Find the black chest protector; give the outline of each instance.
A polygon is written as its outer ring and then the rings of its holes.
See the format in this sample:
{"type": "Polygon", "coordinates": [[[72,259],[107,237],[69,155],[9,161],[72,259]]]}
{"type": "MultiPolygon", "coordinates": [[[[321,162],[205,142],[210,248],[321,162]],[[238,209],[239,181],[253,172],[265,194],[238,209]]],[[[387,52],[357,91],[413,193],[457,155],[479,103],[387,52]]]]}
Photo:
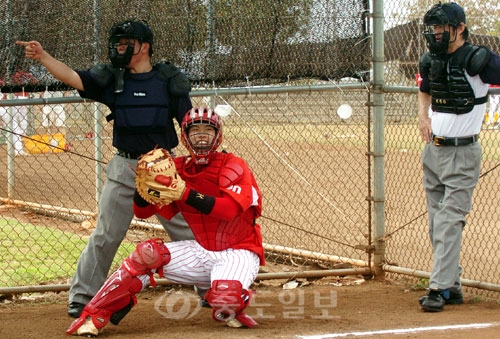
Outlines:
{"type": "MultiPolygon", "coordinates": [[[[175,113],[171,111],[176,109],[177,97],[189,95],[190,89],[190,83],[186,76],[176,67],[168,63],[156,64],[152,72],[135,74],[125,73],[122,90],[118,93],[114,91],[111,107],[113,112],[105,118],[109,121],[114,120],[113,131],[113,146],[130,153],[142,154],[156,147],[170,149],[176,146],[178,142],[173,121],[175,113]]],[[[114,84],[116,75],[110,65],[99,65],[90,70],[100,87],[108,88],[114,84]]]]}
{"type": "Polygon", "coordinates": [[[130,76],[125,81],[125,85],[122,93],[116,95],[113,115],[114,121],[114,129],[118,135],[125,135],[149,133],[166,133],[166,129],[168,117],[168,106],[169,102],[167,93],[167,82],[159,79],[152,71],[146,79],[142,73],[140,77],[130,76]]]}
{"type": "Polygon", "coordinates": [[[430,62],[429,69],[429,75],[432,100],[432,109],[437,112],[456,114],[463,114],[471,112],[474,106],[486,103],[488,98],[487,96],[476,98],[473,90],[465,74],[466,69],[470,76],[476,75],[486,66],[489,56],[482,51],[478,51],[483,48],[467,44],[461,47],[446,60],[440,57],[433,57],[427,58],[427,62],[430,62]]]}

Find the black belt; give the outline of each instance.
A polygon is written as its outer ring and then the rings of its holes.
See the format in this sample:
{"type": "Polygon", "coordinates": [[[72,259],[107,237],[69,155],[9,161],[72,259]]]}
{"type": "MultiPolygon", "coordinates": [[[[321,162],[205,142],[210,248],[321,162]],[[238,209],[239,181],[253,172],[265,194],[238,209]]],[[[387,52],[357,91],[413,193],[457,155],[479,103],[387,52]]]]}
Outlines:
{"type": "Polygon", "coordinates": [[[118,155],[125,158],[130,159],[137,159],[143,154],[127,152],[123,150],[118,149],[116,153],[118,155]]]}
{"type": "Polygon", "coordinates": [[[454,138],[448,137],[443,137],[432,134],[431,137],[431,141],[437,146],[463,146],[468,145],[474,143],[479,139],[479,135],[477,134],[472,136],[464,137],[458,137],[454,138]]]}

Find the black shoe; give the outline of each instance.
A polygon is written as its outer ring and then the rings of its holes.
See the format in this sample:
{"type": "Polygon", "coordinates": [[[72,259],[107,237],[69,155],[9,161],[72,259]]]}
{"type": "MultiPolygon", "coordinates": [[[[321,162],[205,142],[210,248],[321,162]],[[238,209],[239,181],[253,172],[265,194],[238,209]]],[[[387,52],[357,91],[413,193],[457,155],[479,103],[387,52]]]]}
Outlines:
{"type": "Polygon", "coordinates": [[[422,301],[421,306],[424,311],[433,312],[440,312],[442,311],[445,304],[445,299],[443,295],[444,290],[430,290],[428,294],[422,301]]]}
{"type": "Polygon", "coordinates": [[[445,299],[445,303],[451,305],[463,304],[464,303],[463,296],[461,292],[457,293],[451,292],[450,290],[450,294],[448,299],[445,299]]]}
{"type": "MultiPolygon", "coordinates": [[[[449,298],[447,300],[445,297],[445,304],[452,305],[464,304],[463,298],[463,296],[461,292],[455,293],[457,292],[451,292],[450,290],[449,294],[449,298]]],[[[420,306],[428,296],[429,295],[425,295],[421,297],[418,299],[420,306]]]]}
{"type": "Polygon", "coordinates": [[[75,318],[79,318],[83,310],[86,305],[81,303],[75,302],[71,302],[68,307],[67,313],[70,317],[75,318]]]}
{"type": "Polygon", "coordinates": [[[207,300],[203,299],[199,299],[201,300],[199,302],[201,307],[207,308],[211,308],[211,307],[207,300]]]}

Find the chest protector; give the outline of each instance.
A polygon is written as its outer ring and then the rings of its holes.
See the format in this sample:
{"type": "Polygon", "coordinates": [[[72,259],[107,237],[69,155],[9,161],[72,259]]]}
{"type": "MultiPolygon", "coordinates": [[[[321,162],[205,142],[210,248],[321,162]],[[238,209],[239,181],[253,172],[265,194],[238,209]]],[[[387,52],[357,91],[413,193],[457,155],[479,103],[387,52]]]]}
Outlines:
{"type": "MultiPolygon", "coordinates": [[[[221,251],[230,248],[251,248],[261,246],[258,235],[255,228],[256,209],[253,205],[245,210],[241,215],[230,221],[218,219],[202,213],[192,207],[180,202],[182,214],[192,230],[195,238],[201,246],[208,250],[215,251],[221,251]]],[[[226,175],[226,171],[234,173],[234,166],[239,166],[239,162],[231,163],[232,154],[216,153],[211,159],[209,165],[204,168],[204,170],[193,175],[186,167],[185,161],[185,157],[180,157],[175,159],[178,172],[186,182],[188,186],[195,187],[199,193],[216,197],[221,197],[225,187],[220,187],[219,177],[226,182],[228,176],[234,178],[232,184],[239,184],[242,177],[236,178],[232,174],[226,175]]],[[[251,190],[251,187],[243,187],[243,190],[251,190]]],[[[243,192],[240,194],[247,194],[243,192]]]]}
{"type": "MultiPolygon", "coordinates": [[[[476,66],[478,60],[471,60],[478,57],[475,55],[478,47],[467,44],[458,49],[447,61],[437,57],[428,59],[431,63],[429,76],[432,100],[432,109],[439,112],[457,114],[463,114],[471,112],[474,106],[479,104],[483,104],[487,102],[487,97],[476,98],[473,90],[465,75],[465,72],[469,65],[476,66]]],[[[473,73],[469,75],[478,75],[473,73]]]]}
{"type": "MultiPolygon", "coordinates": [[[[125,72],[122,91],[114,94],[111,105],[112,113],[105,118],[109,121],[114,120],[113,131],[113,146],[131,153],[142,154],[147,152],[155,147],[170,149],[178,145],[178,141],[172,117],[176,114],[169,113],[169,109],[175,109],[174,101],[177,96],[188,95],[190,90],[189,79],[170,63],[160,63],[155,65],[152,71],[147,73],[132,74],[125,72]]],[[[100,86],[108,89],[114,82],[115,75],[111,66],[102,64],[94,67],[91,71],[100,86]]]]}
{"type": "Polygon", "coordinates": [[[142,126],[152,126],[151,132],[156,133],[164,130],[165,122],[168,116],[160,117],[168,112],[167,82],[159,78],[153,73],[139,78],[129,75],[123,93],[116,95],[114,118],[116,127],[120,130],[118,134],[132,134],[144,132],[142,126]]]}

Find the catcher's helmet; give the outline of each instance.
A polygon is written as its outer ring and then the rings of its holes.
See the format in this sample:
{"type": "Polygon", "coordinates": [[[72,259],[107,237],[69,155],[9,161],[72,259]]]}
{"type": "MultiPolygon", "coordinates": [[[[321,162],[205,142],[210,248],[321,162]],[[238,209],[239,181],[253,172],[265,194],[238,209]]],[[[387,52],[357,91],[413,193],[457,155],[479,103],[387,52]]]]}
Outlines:
{"type": "Polygon", "coordinates": [[[122,68],[128,65],[130,62],[134,52],[133,46],[128,46],[125,53],[119,54],[115,46],[120,42],[120,39],[136,39],[141,43],[146,42],[150,44],[149,55],[152,56],[153,51],[152,47],[153,43],[153,34],[146,21],[139,21],[127,20],[115,24],[111,27],[108,41],[109,43],[108,56],[114,67],[122,68]]]}
{"type": "Polygon", "coordinates": [[[222,123],[221,119],[211,108],[205,107],[195,107],[186,113],[181,125],[181,140],[197,164],[207,164],[209,161],[211,156],[217,149],[222,142],[222,123]],[[198,124],[205,124],[211,126],[215,129],[215,136],[210,144],[202,147],[194,145],[189,137],[189,128],[198,124]]]}

